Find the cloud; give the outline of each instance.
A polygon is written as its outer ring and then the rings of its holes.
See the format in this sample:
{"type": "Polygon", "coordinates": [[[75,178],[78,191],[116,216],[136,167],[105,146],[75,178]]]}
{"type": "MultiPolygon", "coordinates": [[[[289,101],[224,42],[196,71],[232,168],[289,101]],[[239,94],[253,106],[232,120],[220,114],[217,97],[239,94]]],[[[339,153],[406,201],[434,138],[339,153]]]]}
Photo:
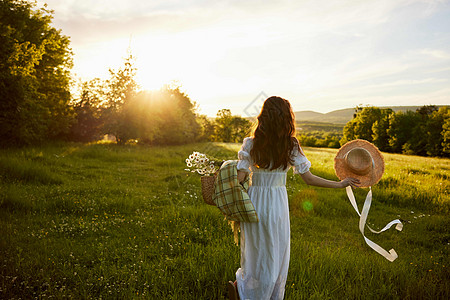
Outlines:
{"type": "MultiPolygon", "coordinates": [[[[279,39],[287,39],[312,38],[324,32],[329,32],[338,35],[361,37],[367,35],[367,31],[388,21],[393,12],[418,1],[405,0],[353,1],[332,0],[308,1],[258,1],[254,0],[244,1],[179,1],[161,0],[145,1],[131,0],[127,1],[119,0],[99,0],[95,1],[79,0],[39,0],[39,3],[47,2],[50,8],[55,10],[55,24],[62,29],[65,34],[70,36],[73,44],[77,46],[94,41],[103,41],[148,33],[165,33],[169,36],[175,33],[209,27],[232,30],[239,34],[239,30],[259,26],[263,30],[279,39]]],[[[435,1],[429,1],[428,7],[433,11],[439,8],[435,1]]]]}
{"type": "Polygon", "coordinates": [[[423,79],[415,80],[410,79],[393,81],[391,82],[387,82],[379,84],[371,85],[364,86],[364,88],[369,89],[377,89],[391,87],[392,87],[415,86],[423,84],[438,84],[446,82],[449,82],[450,80],[445,78],[427,78],[423,79]]]}
{"type": "Polygon", "coordinates": [[[450,52],[438,49],[422,49],[424,50],[420,50],[418,53],[438,59],[443,60],[449,60],[450,58],[450,52]]]}

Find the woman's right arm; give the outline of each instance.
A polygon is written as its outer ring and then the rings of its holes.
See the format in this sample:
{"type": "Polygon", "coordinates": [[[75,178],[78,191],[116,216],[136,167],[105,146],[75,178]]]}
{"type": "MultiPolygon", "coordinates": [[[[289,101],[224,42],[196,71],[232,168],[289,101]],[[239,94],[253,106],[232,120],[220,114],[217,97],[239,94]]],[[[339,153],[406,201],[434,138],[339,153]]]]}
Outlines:
{"type": "Polygon", "coordinates": [[[238,180],[240,183],[244,182],[245,179],[248,173],[248,172],[240,170],[238,170],[237,173],[238,180]]]}

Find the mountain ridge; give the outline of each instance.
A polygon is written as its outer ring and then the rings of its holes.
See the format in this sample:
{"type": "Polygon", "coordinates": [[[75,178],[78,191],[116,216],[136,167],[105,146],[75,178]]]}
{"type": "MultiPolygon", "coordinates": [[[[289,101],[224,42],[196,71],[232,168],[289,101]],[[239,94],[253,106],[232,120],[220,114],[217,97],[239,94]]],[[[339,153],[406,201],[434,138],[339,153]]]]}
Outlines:
{"type": "MultiPolygon", "coordinates": [[[[298,111],[294,112],[296,121],[307,121],[328,123],[341,124],[345,124],[352,119],[355,112],[355,108],[346,108],[332,111],[327,113],[322,113],[309,110],[303,111],[298,111]]],[[[402,111],[404,112],[409,111],[415,111],[422,106],[381,106],[377,108],[385,109],[390,108],[395,112],[402,111]]],[[[436,106],[437,108],[442,107],[440,106],[436,106]]]]}

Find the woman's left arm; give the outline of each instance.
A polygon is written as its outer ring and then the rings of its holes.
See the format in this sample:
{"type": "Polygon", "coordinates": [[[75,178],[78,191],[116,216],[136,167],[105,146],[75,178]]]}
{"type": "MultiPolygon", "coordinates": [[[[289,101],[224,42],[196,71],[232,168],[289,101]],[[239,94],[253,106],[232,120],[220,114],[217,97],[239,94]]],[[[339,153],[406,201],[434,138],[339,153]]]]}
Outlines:
{"type": "Polygon", "coordinates": [[[341,182],[336,181],[328,180],[313,174],[309,171],[305,172],[307,173],[300,174],[305,183],[309,185],[328,188],[344,188],[348,186],[357,187],[357,185],[361,182],[357,179],[353,178],[344,178],[346,179],[339,181],[341,182]]]}

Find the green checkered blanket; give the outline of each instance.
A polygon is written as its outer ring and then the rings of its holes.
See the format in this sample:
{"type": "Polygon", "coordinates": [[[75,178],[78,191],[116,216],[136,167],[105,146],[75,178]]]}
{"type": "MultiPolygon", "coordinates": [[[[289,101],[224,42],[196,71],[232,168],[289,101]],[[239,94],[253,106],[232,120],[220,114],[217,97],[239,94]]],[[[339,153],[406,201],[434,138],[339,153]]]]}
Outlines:
{"type": "Polygon", "coordinates": [[[216,205],[226,217],[229,221],[250,222],[258,222],[258,216],[247,192],[249,185],[249,180],[248,175],[244,182],[240,184],[237,177],[237,160],[228,160],[222,164],[215,181],[215,188],[212,199],[216,205]]]}

